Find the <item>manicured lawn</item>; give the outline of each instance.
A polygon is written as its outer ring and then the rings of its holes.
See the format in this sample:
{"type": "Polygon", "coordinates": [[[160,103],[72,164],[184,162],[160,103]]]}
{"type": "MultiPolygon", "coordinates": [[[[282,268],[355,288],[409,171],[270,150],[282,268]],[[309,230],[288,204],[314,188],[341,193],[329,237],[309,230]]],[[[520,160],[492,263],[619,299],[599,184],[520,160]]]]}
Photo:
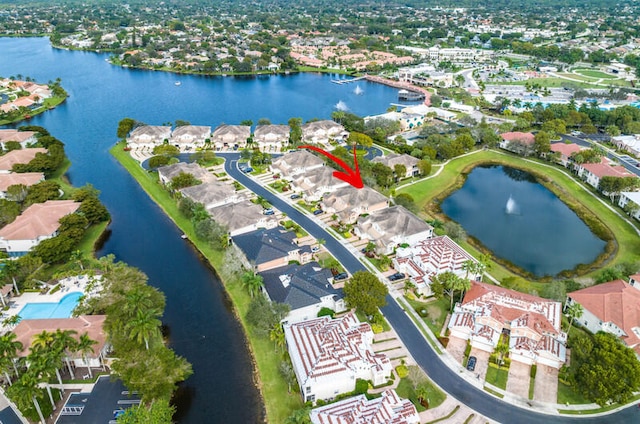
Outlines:
{"type": "Polygon", "coordinates": [[[508,370],[503,368],[499,369],[494,366],[491,362],[487,370],[485,381],[497,387],[502,389],[506,389],[507,382],[508,378],[508,370]]]}
{"type": "MultiPolygon", "coordinates": [[[[419,412],[426,410],[419,402],[415,390],[413,389],[411,381],[407,378],[403,378],[398,385],[396,391],[399,396],[410,400],[416,407],[419,412]]],[[[424,383],[427,388],[427,397],[429,405],[429,409],[435,408],[442,404],[446,398],[446,394],[444,393],[429,380],[424,383]]]]}
{"type": "Polygon", "coordinates": [[[589,77],[601,79],[619,79],[616,76],[605,73],[601,71],[588,69],[576,69],[575,72],[582,75],[589,77]]]}
{"type": "Polygon", "coordinates": [[[83,237],[76,249],[81,251],[84,257],[93,257],[95,250],[95,245],[96,243],[104,232],[109,224],[109,222],[101,222],[88,228],[83,237]]]}
{"type": "MultiPolygon", "coordinates": [[[[288,388],[287,384],[278,371],[281,355],[274,353],[274,344],[267,338],[260,338],[255,335],[245,319],[249,304],[251,299],[238,279],[231,281],[223,281],[225,288],[235,307],[236,315],[242,324],[248,339],[252,354],[255,360],[259,376],[258,383],[266,408],[268,422],[279,423],[284,422],[293,411],[302,407],[302,401],[298,393],[287,394],[288,388]]],[[[175,202],[156,180],[154,174],[147,172],[126,152],[122,150],[122,145],[118,144],[109,151],[124,166],[150,196],[189,238],[200,251],[217,270],[221,269],[224,257],[222,252],[214,250],[206,244],[201,242],[196,238],[190,221],[181,215],[175,202]]]]}
{"type": "Polygon", "coordinates": [[[422,319],[436,336],[440,335],[441,330],[449,310],[450,306],[450,300],[445,297],[427,302],[409,299],[405,297],[406,300],[417,313],[421,315],[422,319]],[[421,310],[425,310],[427,316],[422,317],[421,310]]]}
{"type": "Polygon", "coordinates": [[[558,384],[558,391],[557,404],[587,404],[592,403],[587,399],[581,394],[577,391],[571,386],[559,381],[558,384]]]}
{"type": "MultiPolygon", "coordinates": [[[[441,200],[447,190],[451,190],[462,182],[462,172],[482,163],[493,163],[511,166],[533,171],[544,176],[550,180],[551,188],[556,192],[562,193],[566,200],[574,202],[578,208],[583,207],[595,216],[600,218],[615,236],[618,246],[615,256],[606,266],[612,266],[624,262],[637,262],[640,258],[640,239],[632,226],[622,218],[611,211],[605,201],[606,205],[593,195],[580,183],[554,166],[537,161],[524,159],[499,152],[490,150],[480,152],[452,160],[437,177],[434,177],[401,189],[397,192],[409,193],[414,198],[422,213],[423,217],[430,217],[430,214],[435,214],[433,207],[437,201],[441,200]]],[[[499,279],[513,274],[497,264],[493,262],[490,274],[499,279]]],[[[463,248],[468,249],[470,245],[461,242],[463,248]]],[[[475,254],[479,253],[474,249],[469,249],[470,253],[475,254]]],[[[586,275],[592,275],[594,271],[586,275]]]]}

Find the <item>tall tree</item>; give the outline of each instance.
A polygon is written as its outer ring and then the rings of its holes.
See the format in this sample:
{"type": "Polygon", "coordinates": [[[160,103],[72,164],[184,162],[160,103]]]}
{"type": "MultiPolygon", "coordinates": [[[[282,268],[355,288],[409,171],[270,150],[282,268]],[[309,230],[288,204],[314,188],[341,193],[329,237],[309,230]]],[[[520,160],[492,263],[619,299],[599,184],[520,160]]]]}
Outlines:
{"type": "Polygon", "coordinates": [[[355,308],[368,316],[374,315],[378,309],[386,304],[385,298],[388,293],[387,287],[372,273],[365,271],[357,271],[345,285],[343,289],[345,296],[345,300],[349,306],[355,308]]]}
{"type": "Polygon", "coordinates": [[[18,352],[22,350],[23,346],[21,342],[16,340],[17,336],[12,332],[8,332],[0,336],[0,368],[5,375],[7,381],[11,386],[12,382],[9,371],[14,368],[17,378],[18,374],[16,364],[18,357],[18,352]]]}
{"type": "Polygon", "coordinates": [[[84,332],[79,338],[77,346],[77,350],[82,356],[83,360],[87,366],[90,378],[93,378],[91,368],[89,364],[88,357],[87,355],[94,353],[93,346],[99,342],[93,340],[89,337],[88,333],[84,332]]]}
{"type": "Polygon", "coordinates": [[[145,310],[138,310],[135,317],[125,324],[125,329],[129,331],[130,336],[139,343],[144,343],[145,349],[149,351],[150,343],[160,339],[160,333],[159,328],[161,324],[160,320],[157,317],[155,311],[145,310]]]}
{"type": "Polygon", "coordinates": [[[584,310],[581,304],[575,302],[565,307],[565,313],[569,319],[569,327],[567,332],[568,334],[575,320],[580,318],[583,314],[584,310]]]}
{"type": "Polygon", "coordinates": [[[242,275],[241,280],[243,285],[246,289],[252,298],[258,293],[259,293],[263,286],[264,285],[262,276],[261,276],[250,271],[247,271],[242,275]]]}

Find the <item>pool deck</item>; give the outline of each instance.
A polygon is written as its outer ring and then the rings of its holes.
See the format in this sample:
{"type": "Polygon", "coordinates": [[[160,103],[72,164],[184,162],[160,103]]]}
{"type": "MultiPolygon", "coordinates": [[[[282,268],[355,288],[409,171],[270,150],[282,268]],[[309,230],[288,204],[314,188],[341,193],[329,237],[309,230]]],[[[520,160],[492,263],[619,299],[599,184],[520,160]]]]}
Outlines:
{"type": "MultiPolygon", "coordinates": [[[[91,296],[97,294],[101,287],[100,282],[100,276],[95,276],[92,278],[87,275],[80,275],[78,276],[69,277],[59,280],[60,289],[52,294],[37,292],[22,292],[20,296],[12,296],[4,301],[9,305],[9,309],[1,313],[0,318],[0,334],[12,330],[16,325],[5,325],[4,320],[19,313],[27,303],[57,303],[67,295],[73,292],[80,292],[86,295],[91,296]],[[88,284],[91,280],[95,281],[91,290],[88,293],[88,284]]],[[[52,285],[49,292],[56,286],[52,285]]]]}

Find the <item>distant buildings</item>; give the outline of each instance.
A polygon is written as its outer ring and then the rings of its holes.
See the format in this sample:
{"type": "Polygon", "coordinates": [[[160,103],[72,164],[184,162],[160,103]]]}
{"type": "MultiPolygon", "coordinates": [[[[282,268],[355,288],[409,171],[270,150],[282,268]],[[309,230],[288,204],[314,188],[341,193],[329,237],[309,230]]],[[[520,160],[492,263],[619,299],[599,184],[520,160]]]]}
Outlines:
{"type": "Polygon", "coordinates": [[[499,147],[512,152],[526,156],[531,155],[534,151],[535,136],[529,132],[526,133],[522,132],[509,132],[501,134],[501,140],[499,143],[499,147]]]}

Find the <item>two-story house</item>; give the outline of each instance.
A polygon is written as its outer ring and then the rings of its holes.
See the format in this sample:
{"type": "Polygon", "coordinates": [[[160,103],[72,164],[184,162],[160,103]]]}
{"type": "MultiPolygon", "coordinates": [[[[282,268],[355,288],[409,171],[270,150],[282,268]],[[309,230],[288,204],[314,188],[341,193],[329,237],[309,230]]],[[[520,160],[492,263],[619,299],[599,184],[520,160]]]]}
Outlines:
{"type": "Polygon", "coordinates": [[[389,206],[389,199],[378,192],[366,186],[361,189],[349,185],[338,189],[327,195],[325,195],[320,203],[322,209],[328,214],[336,214],[341,222],[346,223],[355,223],[359,216],[363,214],[368,214],[389,206]]]}

